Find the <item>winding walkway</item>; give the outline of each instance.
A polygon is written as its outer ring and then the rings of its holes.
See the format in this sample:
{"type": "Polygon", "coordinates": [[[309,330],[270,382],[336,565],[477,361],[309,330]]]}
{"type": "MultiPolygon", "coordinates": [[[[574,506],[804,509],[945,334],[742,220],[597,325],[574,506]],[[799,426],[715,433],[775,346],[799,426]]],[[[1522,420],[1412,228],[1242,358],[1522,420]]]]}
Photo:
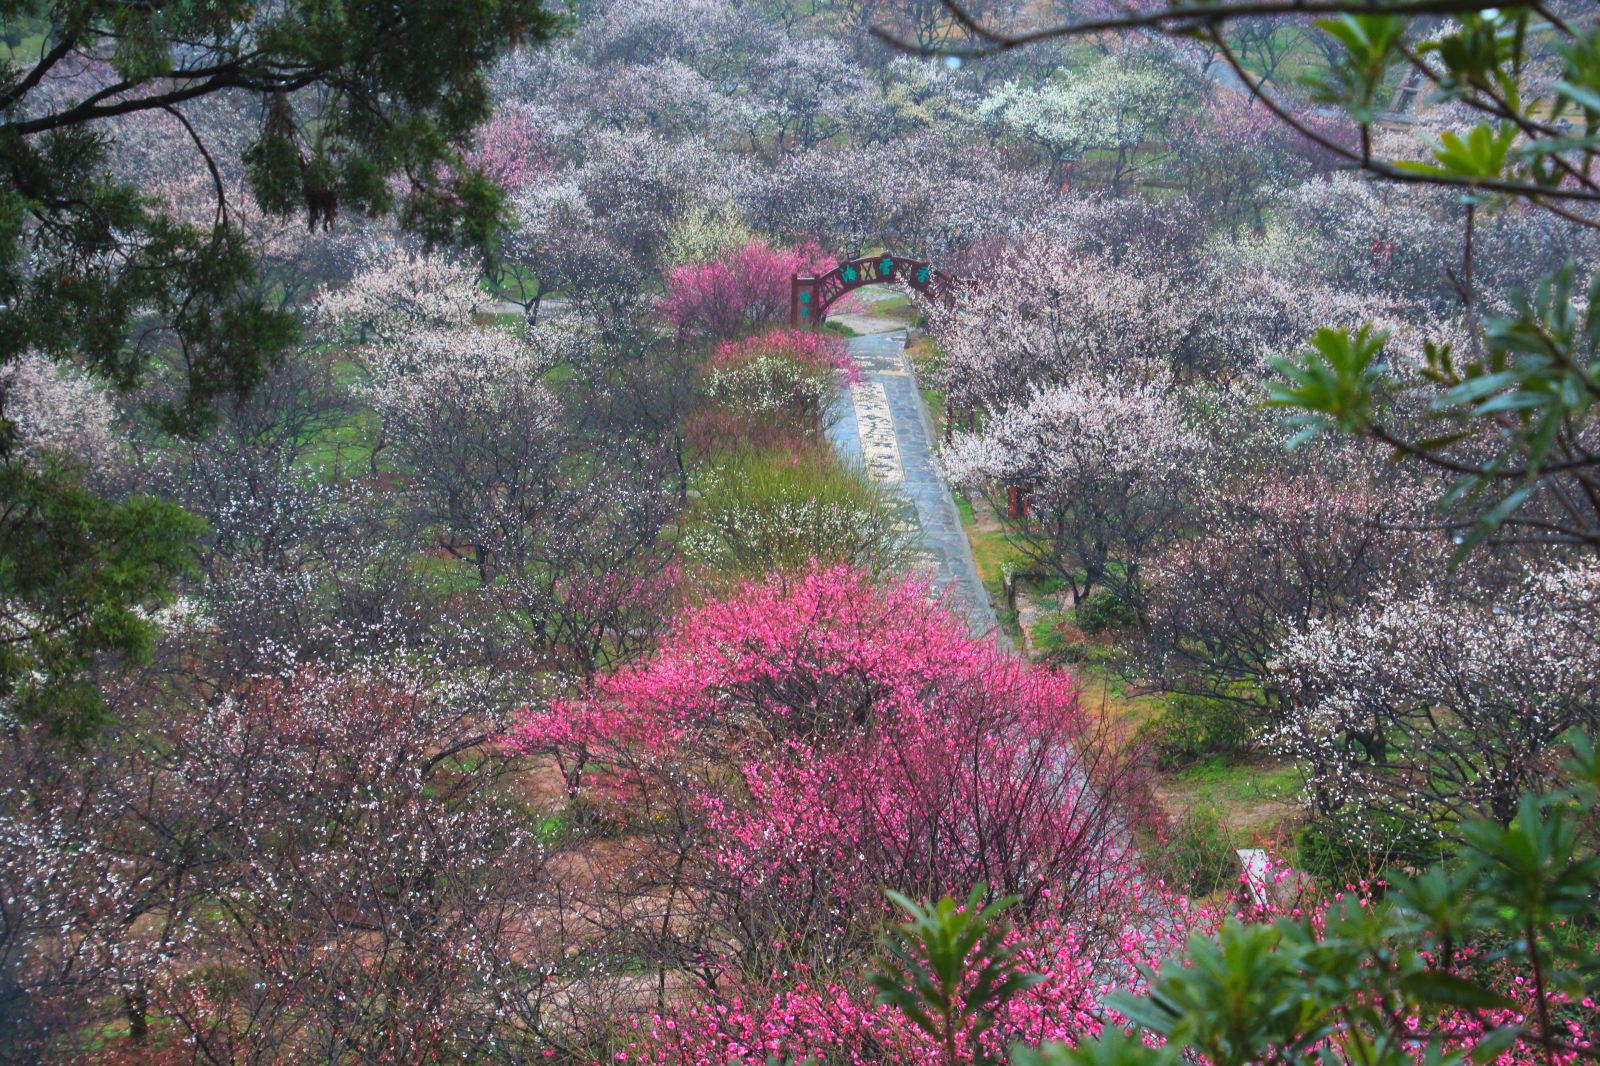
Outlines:
{"type": "Polygon", "coordinates": [[[974,634],[991,635],[1009,644],[999,626],[979,575],[951,493],[939,474],[934,455],[932,425],[905,352],[906,332],[901,329],[852,338],[847,346],[861,372],[862,381],[840,388],[831,405],[829,435],[832,445],[844,459],[861,464],[872,479],[898,499],[907,528],[915,531],[917,546],[913,568],[928,579],[966,619],[974,634]]]}

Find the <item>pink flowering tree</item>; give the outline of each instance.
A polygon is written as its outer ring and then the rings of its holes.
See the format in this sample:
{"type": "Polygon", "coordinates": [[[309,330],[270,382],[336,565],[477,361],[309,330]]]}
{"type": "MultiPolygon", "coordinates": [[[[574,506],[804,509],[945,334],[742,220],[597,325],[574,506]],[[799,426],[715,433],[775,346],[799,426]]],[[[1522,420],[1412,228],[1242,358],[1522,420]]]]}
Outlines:
{"type": "Polygon", "coordinates": [[[531,182],[548,174],[554,167],[553,154],[542,128],[541,116],[533,108],[524,106],[499,108],[478,131],[478,144],[469,161],[483,172],[485,176],[509,194],[517,194],[531,182]]]}
{"type": "Polygon", "coordinates": [[[669,270],[660,312],[681,334],[728,338],[784,321],[789,314],[790,280],[797,273],[820,273],[835,265],[813,241],[792,250],[777,249],[760,240],[754,240],[723,258],[709,263],[688,263],[669,270]]]}
{"type": "Polygon", "coordinates": [[[1105,890],[1129,864],[1128,819],[1139,819],[1143,794],[1132,756],[1103,721],[1080,706],[1070,677],[1028,667],[988,642],[973,638],[916,583],[880,583],[847,567],[818,567],[790,576],[776,575],[678,617],[652,658],[600,680],[585,698],[528,714],[507,738],[520,751],[553,755],[565,769],[568,791],[609,818],[653,837],[633,870],[633,891],[652,900],[661,924],[635,930],[664,968],[690,968],[705,984],[802,967],[831,971],[863,957],[883,916],[882,885],[924,895],[985,884],[1021,899],[1019,913],[1032,919],[1095,913],[1111,900],[1105,890]]]}

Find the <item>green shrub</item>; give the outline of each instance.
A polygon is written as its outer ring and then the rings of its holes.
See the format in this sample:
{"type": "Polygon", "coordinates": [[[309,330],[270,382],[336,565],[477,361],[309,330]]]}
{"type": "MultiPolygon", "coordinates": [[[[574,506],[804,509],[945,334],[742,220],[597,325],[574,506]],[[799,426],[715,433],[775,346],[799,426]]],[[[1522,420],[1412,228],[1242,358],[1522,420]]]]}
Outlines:
{"type": "Polygon", "coordinates": [[[831,463],[825,456],[762,455],[740,457],[723,465],[691,509],[680,541],[686,560],[727,574],[753,574],[802,568],[812,560],[846,563],[882,574],[900,562],[908,545],[903,524],[892,501],[860,472],[831,463]]]}
{"type": "Polygon", "coordinates": [[[1096,591],[1075,606],[1074,615],[1077,624],[1086,634],[1097,635],[1111,630],[1131,627],[1137,623],[1138,617],[1134,609],[1121,598],[1109,590],[1102,589],[1096,591]]]}
{"type": "Polygon", "coordinates": [[[1246,704],[1229,700],[1178,693],[1167,698],[1163,715],[1146,727],[1146,739],[1150,741],[1157,763],[1164,768],[1181,767],[1214,755],[1239,755],[1250,749],[1258,732],[1256,716],[1246,704]]]}
{"type": "Polygon", "coordinates": [[[1048,662],[1056,664],[1118,668],[1124,662],[1120,650],[1110,646],[1084,641],[1070,641],[1062,639],[1059,629],[1051,627],[1046,638],[1037,644],[1048,662]]]}
{"type": "Polygon", "coordinates": [[[1157,874],[1165,881],[1195,896],[1206,896],[1233,883],[1237,877],[1239,868],[1234,839],[1224,827],[1220,810],[1211,805],[1197,805],[1171,823],[1166,841],[1146,850],[1157,874]]]}
{"type": "Polygon", "coordinates": [[[1377,812],[1352,807],[1316,818],[1298,831],[1295,839],[1297,867],[1337,886],[1373,878],[1387,867],[1423,867],[1445,858],[1448,849],[1440,836],[1409,822],[1377,812]]]}

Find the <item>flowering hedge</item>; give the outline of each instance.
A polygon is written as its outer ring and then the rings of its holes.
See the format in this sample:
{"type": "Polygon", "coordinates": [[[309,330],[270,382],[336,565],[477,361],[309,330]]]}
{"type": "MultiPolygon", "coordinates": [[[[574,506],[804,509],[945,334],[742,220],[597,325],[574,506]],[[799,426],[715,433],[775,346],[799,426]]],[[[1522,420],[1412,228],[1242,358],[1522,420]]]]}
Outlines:
{"type": "Polygon", "coordinates": [[[834,262],[812,241],[795,250],[778,250],[756,239],[723,258],[712,262],[679,265],[668,272],[660,312],[683,334],[728,338],[787,319],[789,312],[791,280],[796,273],[820,273],[832,268],[834,262]]]}
{"type": "Polygon", "coordinates": [[[722,406],[765,413],[787,412],[809,417],[817,415],[834,382],[836,372],[842,372],[849,381],[859,377],[853,361],[840,342],[827,335],[779,328],[737,341],[726,341],[718,345],[703,371],[709,400],[722,406]]]}

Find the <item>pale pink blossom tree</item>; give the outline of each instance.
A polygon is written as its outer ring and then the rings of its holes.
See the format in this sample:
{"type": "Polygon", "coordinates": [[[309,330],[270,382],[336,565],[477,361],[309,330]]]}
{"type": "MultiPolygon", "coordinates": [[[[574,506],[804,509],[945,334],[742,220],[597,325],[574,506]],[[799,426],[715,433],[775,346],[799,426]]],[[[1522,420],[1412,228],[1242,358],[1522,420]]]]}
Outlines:
{"type": "Polygon", "coordinates": [[[1110,386],[1086,376],[1073,384],[1038,387],[1030,397],[987,418],[980,432],[958,433],[940,457],[947,477],[959,488],[987,496],[1033,568],[1063,580],[1079,602],[1103,586],[1133,607],[1143,603],[1143,566],[1178,534],[1201,476],[1202,440],[1185,425],[1177,399],[1158,386],[1110,386]]]}
{"type": "MultiPolygon", "coordinates": [[[[1594,730],[1600,646],[1594,638],[1600,601],[1600,572],[1590,563],[1537,572],[1502,592],[1468,583],[1430,585],[1411,592],[1399,586],[1377,592],[1361,610],[1309,621],[1282,642],[1278,667],[1295,697],[1296,708],[1277,735],[1277,744],[1308,766],[1308,796],[1315,811],[1327,815],[1347,809],[1397,820],[1412,832],[1436,837],[1470,815],[1509,823],[1522,793],[1546,788],[1559,768],[1562,736],[1575,727],[1594,730]]],[[[1357,832],[1370,832],[1370,820],[1356,819],[1357,832]]]]}

